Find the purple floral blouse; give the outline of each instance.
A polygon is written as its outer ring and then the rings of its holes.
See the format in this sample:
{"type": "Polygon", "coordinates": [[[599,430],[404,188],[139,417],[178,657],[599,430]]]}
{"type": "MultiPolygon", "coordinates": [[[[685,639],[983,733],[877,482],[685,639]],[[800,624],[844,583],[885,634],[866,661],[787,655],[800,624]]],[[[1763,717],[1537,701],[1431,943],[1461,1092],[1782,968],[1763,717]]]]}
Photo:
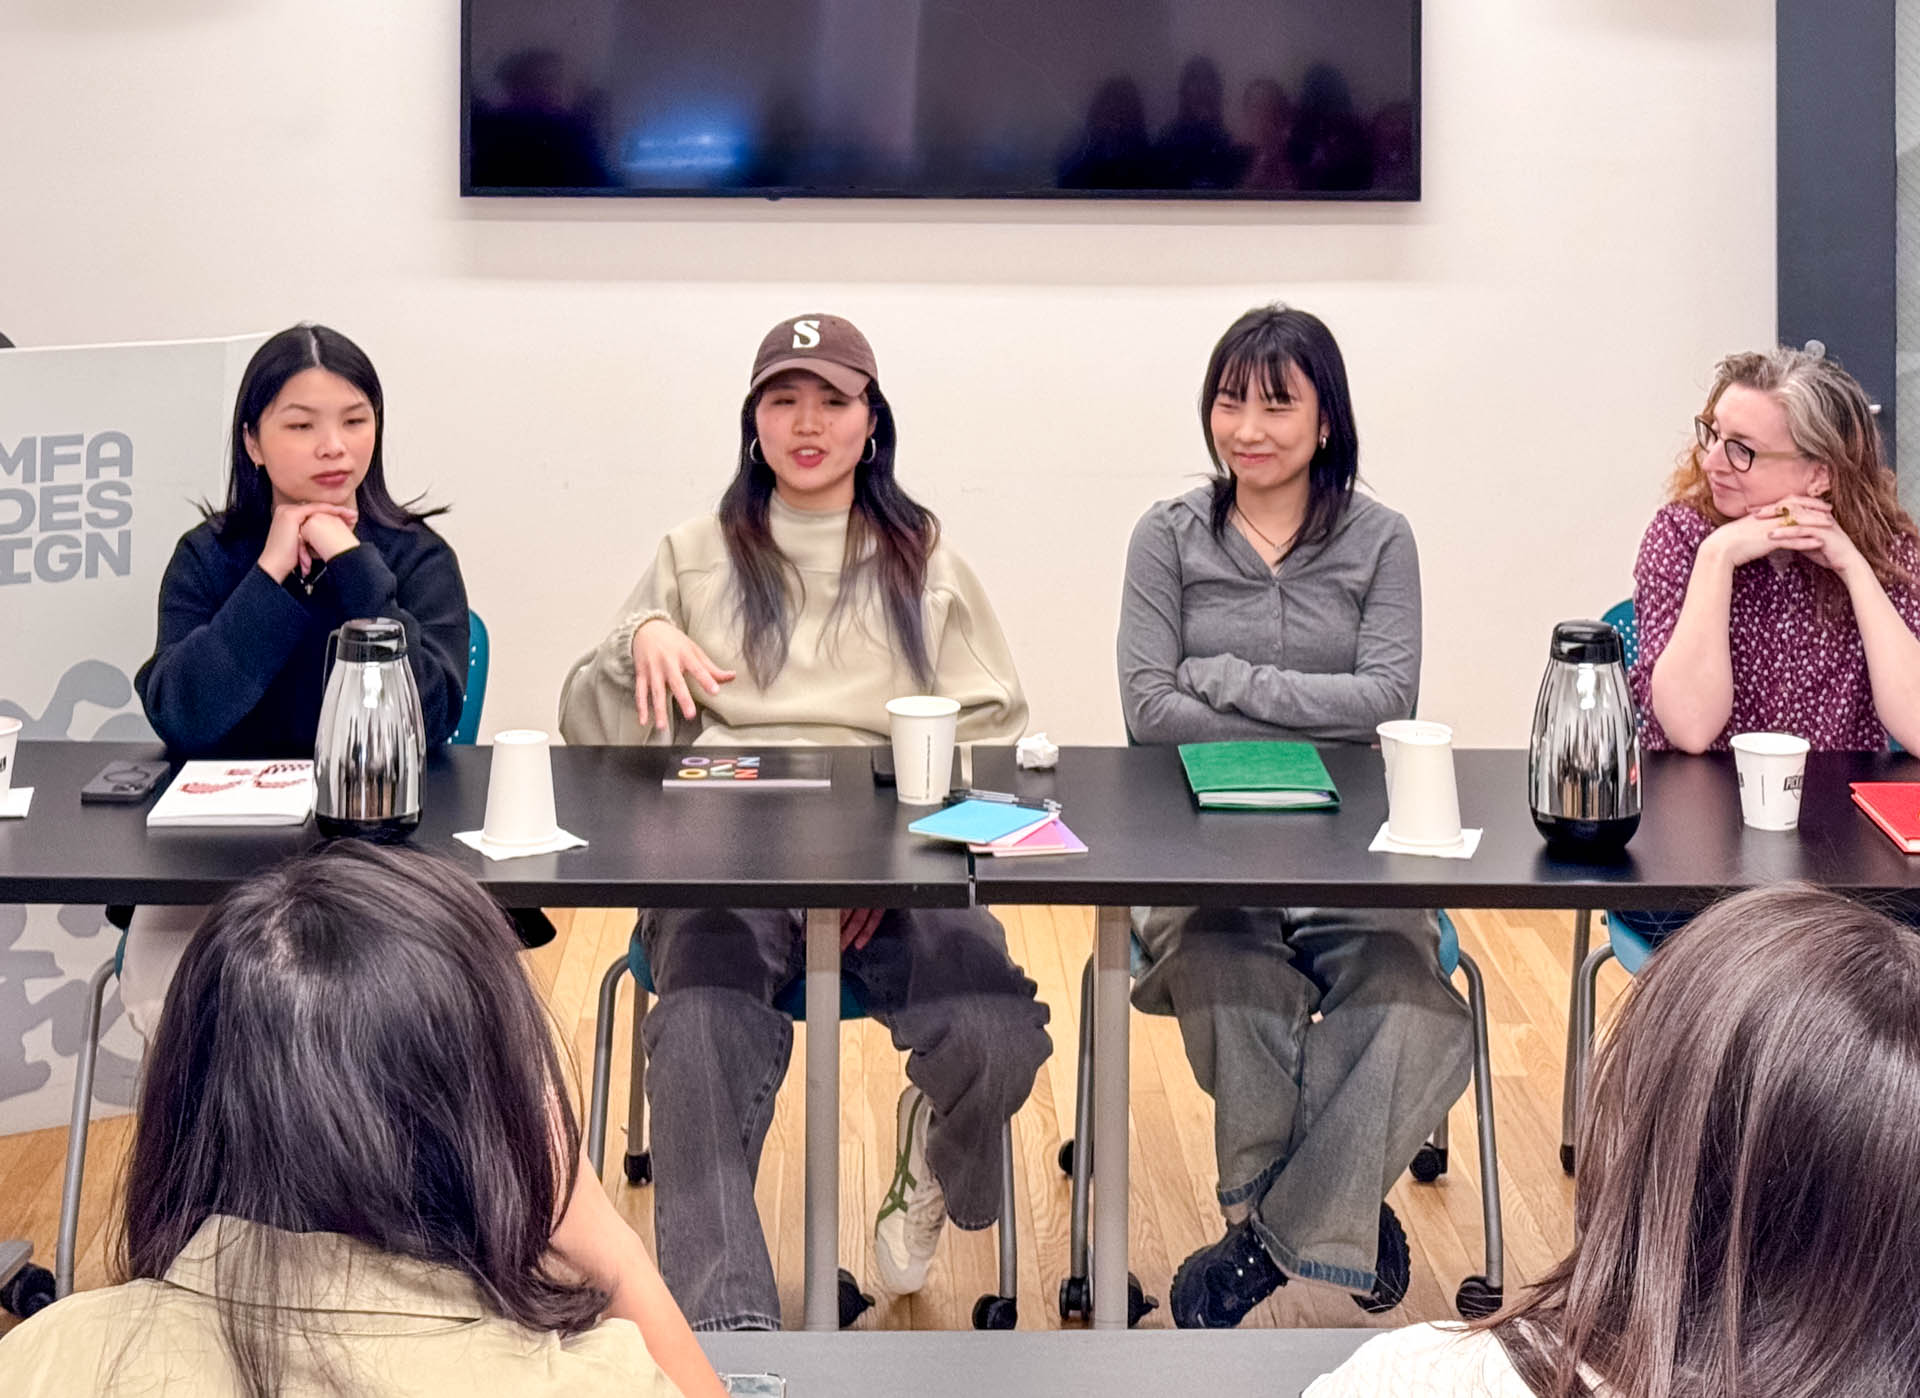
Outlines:
{"type": "MultiPolygon", "coordinates": [[[[1816,750],[1884,750],[1889,737],[1874,708],[1862,639],[1844,594],[1823,620],[1815,587],[1819,566],[1782,551],[1734,569],[1729,618],[1734,701],[1729,721],[1710,749],[1726,750],[1734,733],[1769,730],[1802,736],[1816,750]]],[[[1659,751],[1673,747],[1653,711],[1650,694],[1652,671],[1676,627],[1698,548],[1716,526],[1688,504],[1670,503],[1657,513],[1643,537],[1636,563],[1634,596],[1639,653],[1629,679],[1640,715],[1642,748],[1659,751]]],[[[1910,629],[1920,636],[1920,590],[1911,584],[1888,588],[1890,598],[1910,629]]],[[[1905,537],[1897,541],[1894,559],[1911,577],[1920,578],[1920,549],[1905,537]]]]}

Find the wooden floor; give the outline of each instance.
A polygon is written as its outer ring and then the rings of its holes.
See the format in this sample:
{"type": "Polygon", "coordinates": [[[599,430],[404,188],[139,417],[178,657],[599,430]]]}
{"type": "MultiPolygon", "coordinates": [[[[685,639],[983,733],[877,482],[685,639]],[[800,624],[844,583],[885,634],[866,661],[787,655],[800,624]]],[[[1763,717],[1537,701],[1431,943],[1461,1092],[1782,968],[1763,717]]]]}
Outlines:
{"type": "MultiPolygon", "coordinates": [[[[1565,913],[1455,911],[1463,945],[1483,969],[1489,1000],[1509,1289],[1555,1261],[1571,1241],[1571,1191],[1557,1157],[1572,918],[1565,913]]],[[[1079,979],[1093,939],[1090,908],[999,908],[1014,957],[1026,967],[1052,1010],[1053,1055],[1015,1121],[1020,1328],[1058,1328],[1056,1298],[1068,1250],[1068,1185],[1055,1164],[1059,1143],[1072,1132],[1079,979]]],[[[1172,1019],[1132,1016],[1131,1094],[1133,1127],[1130,1264],[1150,1293],[1164,1298],[1173,1269],[1188,1252],[1219,1237],[1208,1099],[1196,1087],[1172,1019]]],[[[1471,1093],[1451,1113],[1451,1172],[1432,1186],[1401,1178],[1389,1198],[1412,1238],[1413,1284],[1404,1306],[1384,1317],[1368,1317],[1337,1291],[1299,1284],[1284,1287],[1249,1317],[1248,1325],[1305,1326],[1391,1325],[1451,1317],[1454,1289],[1484,1264],[1471,1093]]],[[[879,1026],[864,1020],[842,1030],[841,1260],[874,1291],[870,1221],[890,1179],[903,1060],[879,1026]]],[[[591,1063],[596,990],[604,968],[624,952],[633,920],[632,910],[555,912],[561,936],[527,960],[584,1077],[591,1063]]],[[[803,1230],[802,1073],[795,1070],[780,1097],[757,1191],[789,1327],[800,1325],[803,1230]]],[[[947,1230],[926,1288],[915,1297],[881,1297],[862,1328],[967,1328],[975,1298],[996,1288],[995,1235],[947,1230]]],[[[51,1266],[66,1132],[58,1129],[0,1138],[0,1238],[30,1236],[39,1262],[51,1266]]],[[[106,1243],[132,1122],[122,1118],[96,1123],[90,1135],[77,1282],[84,1289],[107,1281],[106,1243]]],[[[623,989],[617,1018],[607,1184],[622,1211],[651,1242],[651,1189],[628,1187],[621,1174],[631,998],[623,989]]],[[[1603,1010],[1627,981],[1612,964],[1600,982],[1603,1010]]],[[[793,1062],[804,1063],[804,1028],[799,1027],[793,1062]]],[[[1142,1325],[1170,1325],[1164,1306],[1142,1325]]]]}

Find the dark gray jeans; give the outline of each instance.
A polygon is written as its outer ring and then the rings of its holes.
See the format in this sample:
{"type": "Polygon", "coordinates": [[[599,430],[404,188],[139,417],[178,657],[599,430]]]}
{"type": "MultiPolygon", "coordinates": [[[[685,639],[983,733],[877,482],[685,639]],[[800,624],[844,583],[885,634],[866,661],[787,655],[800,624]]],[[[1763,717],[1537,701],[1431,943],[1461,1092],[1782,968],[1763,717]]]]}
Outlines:
{"type": "Polygon", "coordinates": [[[1144,1012],[1175,1014],[1198,1082],[1214,1099],[1218,1196],[1223,1207],[1251,1204],[1254,1229],[1278,1264],[1291,1275],[1365,1293],[1375,1285],[1379,1203],[1470,1079],[1471,1023],[1466,1004],[1438,968],[1438,927],[1432,912],[1361,909],[1223,909],[1155,908],[1136,915],[1137,930],[1152,964],[1135,985],[1133,1003],[1144,1012]]]}
{"type": "MultiPolygon", "coordinates": [[[[771,1003],[804,969],[804,917],[786,910],[648,910],[639,923],[660,998],[646,1020],[658,1263],[669,1288],[695,1330],[779,1328],[779,1297],[754,1198],[754,1180],[792,1046],[792,1022],[771,1003]]],[[[907,1077],[927,1095],[933,1110],[926,1151],[955,1225],[970,1230],[990,1226],[1000,1210],[1002,1127],[1025,1100],[1051,1047],[1035,985],[1008,957],[1002,925],[983,909],[888,912],[866,948],[844,952],[842,970],[907,1054],[907,1077]]]]}

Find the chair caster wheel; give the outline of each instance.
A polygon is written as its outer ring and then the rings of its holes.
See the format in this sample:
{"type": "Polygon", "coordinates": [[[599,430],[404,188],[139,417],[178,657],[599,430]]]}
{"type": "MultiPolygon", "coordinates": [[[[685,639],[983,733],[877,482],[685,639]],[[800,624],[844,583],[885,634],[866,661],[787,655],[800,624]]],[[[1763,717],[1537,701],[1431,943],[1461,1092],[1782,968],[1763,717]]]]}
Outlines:
{"type": "Polygon", "coordinates": [[[861,1291],[852,1273],[842,1267],[837,1274],[837,1290],[838,1322],[841,1329],[849,1328],[867,1311],[875,1305],[874,1297],[861,1291]]]}
{"type": "Polygon", "coordinates": [[[0,1288],[0,1309],[22,1319],[29,1318],[55,1301],[55,1280],[51,1272],[39,1266],[28,1265],[23,1267],[0,1288]]]}
{"type": "Polygon", "coordinates": [[[1089,1278],[1070,1276],[1062,1279],[1059,1292],[1059,1313],[1063,1323],[1077,1319],[1084,1321],[1091,1318],[1091,1302],[1089,1278]]]}
{"type": "MultiPolygon", "coordinates": [[[[1061,1281],[1059,1296],[1059,1310],[1062,1321],[1080,1320],[1087,1321],[1092,1319],[1092,1298],[1090,1278],[1069,1276],[1061,1281]]],[[[1159,1307],[1159,1299],[1146,1295],[1137,1275],[1128,1272],[1127,1323],[1129,1328],[1135,1327],[1141,1319],[1159,1307]]]]}
{"type": "Polygon", "coordinates": [[[983,1295],[977,1299],[972,1314],[973,1328],[977,1330],[1011,1330],[1015,1328],[1017,1316],[1017,1298],[995,1295],[983,1295]]]}
{"type": "Polygon", "coordinates": [[[625,1155],[624,1160],[625,1177],[630,1185],[639,1186],[651,1184],[653,1180],[653,1169],[650,1150],[625,1155]]]}
{"type": "Polygon", "coordinates": [[[1076,1143],[1074,1139],[1070,1138],[1063,1141],[1059,1148],[1056,1159],[1061,1173],[1071,1178],[1074,1168],[1076,1143]]]}
{"type": "Polygon", "coordinates": [[[1463,1318],[1471,1320],[1491,1315],[1500,1309],[1503,1302],[1503,1289],[1490,1284],[1484,1276],[1475,1275],[1465,1278],[1456,1295],[1456,1308],[1463,1318]]]}
{"type": "Polygon", "coordinates": [[[1575,1173],[1575,1154],[1574,1147],[1569,1144],[1562,1144],[1559,1148],[1559,1159],[1564,1173],[1572,1177],[1575,1173]]]}
{"type": "Polygon", "coordinates": [[[1138,1325],[1140,1320],[1158,1308],[1160,1303],[1158,1298],[1146,1295],[1142,1286],[1135,1274],[1128,1272],[1128,1315],[1127,1324],[1130,1329],[1138,1325]]]}
{"type": "Polygon", "coordinates": [[[1408,1168],[1413,1180],[1423,1184],[1431,1184],[1448,1171],[1448,1154],[1446,1149],[1428,1143],[1423,1145],[1416,1154],[1408,1168]]]}

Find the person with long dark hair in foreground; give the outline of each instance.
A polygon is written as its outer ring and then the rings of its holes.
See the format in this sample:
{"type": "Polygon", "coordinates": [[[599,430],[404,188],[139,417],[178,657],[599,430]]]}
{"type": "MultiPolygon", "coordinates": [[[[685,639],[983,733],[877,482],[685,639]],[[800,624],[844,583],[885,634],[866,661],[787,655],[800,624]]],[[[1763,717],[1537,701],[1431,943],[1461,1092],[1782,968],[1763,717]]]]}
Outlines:
{"type": "Polygon", "coordinates": [[[1369,1342],[1344,1367],[1308,1388],[1307,1398],[1468,1398],[1911,1398],[1920,1388],[1920,1071],[1920,935],[1890,917],[1808,886],[1785,886],[1732,897],[1701,916],[1646,964],[1598,1057],[1578,1143],[1574,1251],[1501,1313],[1471,1327],[1420,1325],[1369,1342]]]}
{"type": "MultiPolygon", "coordinates": [[[[1006,641],[983,587],[894,474],[897,434],[868,340],[846,319],[815,314],[777,324],[760,345],[741,412],[738,466],[717,511],[672,529],[605,640],[575,665],[561,694],[560,729],[568,741],[748,746],[888,742],[890,698],[929,693],[958,702],[957,738],[1011,744],[1022,732],[1027,709],[1006,641]]],[[[788,909],[648,909],[639,923],[660,998],[646,1019],[660,1267],[696,1328],[779,1328],[779,1297],[752,1189],[792,1042],[792,1024],[772,1003],[801,970],[802,918],[788,909]]],[[[895,1178],[875,1221],[875,1255],[882,1285],[898,1296],[921,1288],[947,1218],[966,1230],[989,1227],[1000,1213],[1003,1126],[1025,1099],[1050,1046],[1035,985],[1008,956],[1003,928],[986,909],[867,911],[843,912],[845,970],[908,1057],[909,1084],[898,1103],[895,1178]]]]}
{"type": "Polygon", "coordinates": [[[293,860],[239,888],[214,907],[182,958],[149,1050],[126,1186],[118,1286],[69,1296],[14,1330],[0,1348],[9,1395],[100,1393],[289,1394],[718,1395],[722,1390],[634,1232],[615,1211],[585,1162],[553,1031],[517,958],[520,945],[502,911],[458,868],[420,852],[341,842],[293,860]]]}

